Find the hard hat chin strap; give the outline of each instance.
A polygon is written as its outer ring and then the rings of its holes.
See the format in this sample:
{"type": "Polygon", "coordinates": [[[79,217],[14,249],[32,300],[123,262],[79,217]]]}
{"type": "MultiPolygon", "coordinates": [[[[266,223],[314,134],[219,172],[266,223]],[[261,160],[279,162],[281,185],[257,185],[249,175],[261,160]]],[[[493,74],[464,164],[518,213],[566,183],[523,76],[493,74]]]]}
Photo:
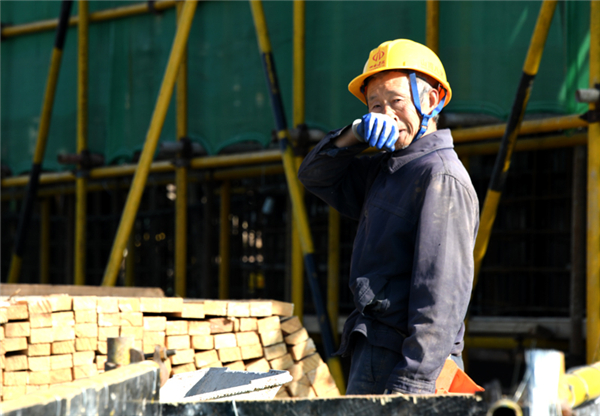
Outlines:
{"type": "Polygon", "coordinates": [[[423,114],[421,107],[420,99],[417,84],[417,80],[415,72],[410,72],[409,74],[410,84],[413,101],[417,111],[421,118],[421,122],[420,129],[416,136],[414,137],[413,142],[417,140],[424,134],[427,129],[428,123],[430,119],[440,113],[444,106],[446,100],[447,94],[445,94],[442,98],[440,102],[434,110],[429,114],[423,114]]]}

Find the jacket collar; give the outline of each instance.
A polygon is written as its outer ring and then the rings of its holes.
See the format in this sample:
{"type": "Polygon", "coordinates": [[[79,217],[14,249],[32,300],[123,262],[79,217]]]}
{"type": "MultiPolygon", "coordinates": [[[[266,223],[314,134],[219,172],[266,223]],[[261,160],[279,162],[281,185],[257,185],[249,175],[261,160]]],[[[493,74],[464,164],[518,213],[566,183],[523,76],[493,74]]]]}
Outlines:
{"type": "Polygon", "coordinates": [[[383,160],[384,165],[391,174],[395,172],[408,163],[423,156],[438,150],[450,148],[454,148],[451,133],[449,129],[442,129],[421,137],[420,139],[410,144],[407,148],[390,153],[388,153],[389,156],[383,160]]]}

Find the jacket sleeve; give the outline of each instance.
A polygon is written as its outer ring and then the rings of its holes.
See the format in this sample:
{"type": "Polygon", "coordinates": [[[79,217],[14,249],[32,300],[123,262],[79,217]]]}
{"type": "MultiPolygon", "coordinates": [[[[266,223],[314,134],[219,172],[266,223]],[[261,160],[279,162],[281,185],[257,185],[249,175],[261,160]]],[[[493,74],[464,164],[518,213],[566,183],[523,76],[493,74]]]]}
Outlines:
{"type": "Polygon", "coordinates": [[[372,158],[364,156],[359,158],[355,157],[369,146],[362,144],[341,148],[336,147],[332,142],[349,127],[347,127],[331,132],[309,153],[300,166],[298,174],[299,179],[306,188],[342,214],[354,219],[358,219],[364,201],[367,184],[373,173],[371,167],[375,162],[372,158]]]}
{"type": "Polygon", "coordinates": [[[461,328],[470,298],[474,271],[473,250],[478,224],[478,202],[476,196],[453,176],[446,174],[439,174],[432,177],[425,193],[416,232],[416,239],[408,314],[408,333],[402,347],[403,359],[394,369],[385,387],[391,391],[405,393],[434,393],[435,382],[453,346],[455,339],[461,328]]]}

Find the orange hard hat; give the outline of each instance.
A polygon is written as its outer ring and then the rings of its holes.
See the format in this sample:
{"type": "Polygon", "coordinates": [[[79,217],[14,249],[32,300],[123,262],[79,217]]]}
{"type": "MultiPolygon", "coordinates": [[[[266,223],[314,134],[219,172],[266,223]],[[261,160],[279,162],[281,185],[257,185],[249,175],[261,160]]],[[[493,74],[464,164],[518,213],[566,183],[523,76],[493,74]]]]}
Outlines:
{"type": "Polygon", "coordinates": [[[404,70],[424,74],[438,81],[445,92],[446,96],[444,106],[448,104],[452,96],[452,92],[449,84],[446,78],[446,74],[443,66],[437,55],[430,49],[424,45],[407,39],[396,39],[398,40],[386,41],[370,52],[369,57],[363,68],[363,73],[352,80],[348,86],[349,91],[359,99],[366,105],[366,99],[361,88],[365,80],[376,73],[388,70],[404,70]]]}

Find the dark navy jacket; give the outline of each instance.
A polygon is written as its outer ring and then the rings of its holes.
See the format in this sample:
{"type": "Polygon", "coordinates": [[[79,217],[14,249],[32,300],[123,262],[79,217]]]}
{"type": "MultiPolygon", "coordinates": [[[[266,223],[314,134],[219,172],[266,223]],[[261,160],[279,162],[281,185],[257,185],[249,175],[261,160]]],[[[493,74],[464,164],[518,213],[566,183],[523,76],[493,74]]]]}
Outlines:
{"type": "Polygon", "coordinates": [[[306,188],[343,214],[359,221],[351,262],[350,283],[356,309],[349,317],[345,325],[339,354],[346,354],[351,332],[362,332],[372,345],[389,348],[402,354],[403,358],[393,371],[386,389],[407,393],[434,393],[436,380],[449,354],[459,355],[463,348],[464,320],[471,293],[474,269],[473,250],[479,222],[479,204],[469,176],[453,149],[453,141],[449,130],[440,130],[422,137],[405,149],[391,153],[379,153],[373,156],[355,157],[369,146],[362,144],[339,149],[331,143],[346,129],[342,129],[328,134],[306,157],[299,170],[299,178],[306,188]]]}

